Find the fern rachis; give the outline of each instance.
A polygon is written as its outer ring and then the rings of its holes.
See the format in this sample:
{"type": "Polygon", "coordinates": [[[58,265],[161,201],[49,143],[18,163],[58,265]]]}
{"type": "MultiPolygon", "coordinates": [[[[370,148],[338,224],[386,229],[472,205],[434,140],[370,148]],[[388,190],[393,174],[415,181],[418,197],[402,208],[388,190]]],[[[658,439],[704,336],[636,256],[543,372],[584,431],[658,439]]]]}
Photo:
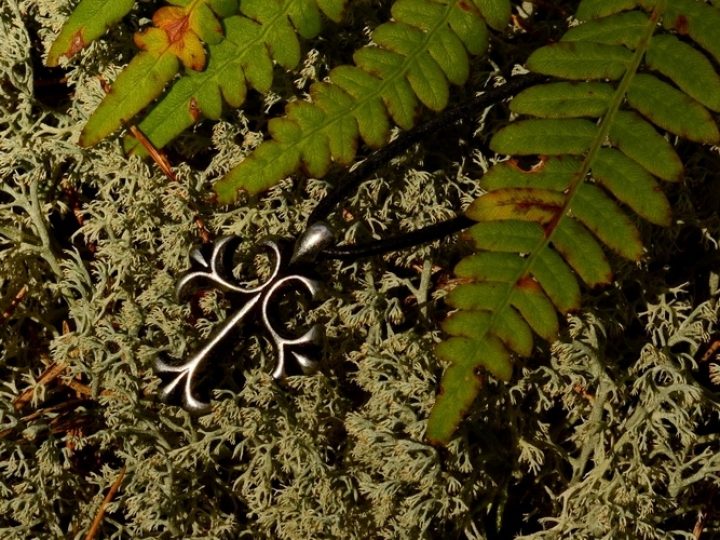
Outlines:
{"type": "MultiPolygon", "coordinates": [[[[156,108],[160,110],[143,123],[144,134],[151,143],[161,147],[204,116],[216,119],[220,116],[223,100],[233,107],[239,107],[244,100],[248,84],[263,92],[268,92],[272,82],[273,60],[287,69],[295,68],[300,60],[300,47],[296,33],[306,38],[316,36],[322,25],[320,12],[338,22],[344,10],[347,0],[244,0],[238,9],[238,0],[168,0],[169,6],[160,7],[153,15],[153,25],[135,34],[135,41],[141,51],[119,75],[109,93],[90,117],[81,135],[80,142],[82,146],[92,146],[122,126],[158,97],[179,71],[181,63],[188,69],[156,108]],[[224,43],[225,30],[235,37],[230,43],[224,43]],[[206,66],[208,55],[211,62],[206,66]]],[[[134,0],[126,0],[105,10],[107,0],[81,0],[54,43],[48,56],[47,65],[56,65],[61,56],[71,56],[105,31],[107,27],[129,12],[134,4],[134,0]]],[[[135,150],[138,141],[131,139],[126,142],[126,149],[135,150]]]]}
{"type": "MultiPolygon", "coordinates": [[[[305,39],[315,37],[322,28],[321,12],[334,21],[340,21],[345,8],[346,0],[319,2],[313,0],[283,0],[279,2],[251,1],[241,3],[240,13],[224,19],[226,38],[218,44],[209,44],[209,59],[207,69],[201,72],[190,72],[178,79],[139,124],[139,128],[155,146],[163,147],[203,117],[217,120],[221,116],[223,100],[231,107],[240,107],[244,102],[249,86],[265,94],[270,90],[273,80],[273,60],[287,70],[295,69],[300,61],[300,44],[291,27],[291,22],[299,35],[305,39]]],[[[125,140],[125,148],[127,152],[142,153],[143,149],[135,138],[128,136],[125,140]]]]}
{"type": "Polygon", "coordinates": [[[500,379],[508,379],[512,371],[511,355],[529,356],[532,348],[531,330],[545,339],[554,339],[558,326],[553,311],[564,313],[579,307],[580,291],[576,275],[590,287],[610,282],[611,271],[600,244],[631,260],[638,260],[643,252],[639,232],[611,195],[649,221],[665,225],[670,221],[670,207],[653,177],[678,181],[683,167],[673,148],[650,123],[677,136],[703,143],[716,144],[720,138],[714,120],[704,105],[714,106],[719,86],[716,72],[706,70],[710,63],[697,49],[658,29],[659,20],[672,29],[680,16],[688,15],[695,29],[690,34],[696,44],[712,53],[720,42],[697,23],[701,17],[718,17],[717,9],[692,0],[681,0],[670,7],[664,2],[642,2],[650,16],[624,1],[613,10],[598,0],[583,1],[578,11],[590,20],[570,30],[560,43],[539,49],[527,61],[531,71],[577,82],[553,82],[523,91],[510,106],[517,112],[537,117],[514,122],[496,134],[490,146],[499,153],[513,155],[545,154],[532,171],[519,170],[511,161],[498,164],[489,171],[482,185],[489,191],[470,206],[466,215],[479,222],[469,233],[479,251],[459,263],[455,273],[475,283],[459,285],[447,300],[457,310],[442,326],[452,337],[438,345],[437,354],[449,363],[428,425],[428,439],[441,443],[447,442],[480,389],[483,368],[500,379]],[[702,84],[693,83],[672,58],[690,58],[705,74],[702,84]],[[659,80],[651,71],[660,71],[673,85],[659,80]],[[587,119],[600,117],[599,125],[587,119]],[[554,106],[567,104],[561,112],[554,106]],[[659,60],[659,48],[666,50],[659,60]]]}
{"type": "MultiPolygon", "coordinates": [[[[533,350],[533,333],[547,340],[555,339],[559,326],[558,315],[580,307],[580,280],[590,287],[608,283],[613,276],[603,247],[634,261],[644,253],[639,232],[622,207],[655,224],[668,225],[671,209],[656,180],[677,181],[683,176],[683,164],[666,134],[705,144],[716,144],[720,138],[712,112],[720,110],[720,78],[714,65],[720,60],[720,10],[700,0],[582,0],[576,15],[585,22],[568,30],[560,42],[539,49],[528,59],[529,70],[558,79],[523,91],[510,105],[522,117],[493,136],[491,148],[509,156],[540,155],[538,165],[528,172],[515,167],[512,160],[494,166],[481,182],[488,193],[471,205],[466,214],[479,222],[468,232],[478,252],[459,263],[455,272],[470,281],[451,292],[447,302],[458,310],[443,325],[452,337],[439,345],[438,354],[449,363],[427,433],[431,441],[446,442],[480,388],[479,370],[483,368],[503,380],[512,375],[511,355],[528,356],[533,350]]],[[[233,202],[239,189],[258,194],[302,166],[313,175],[324,176],[333,161],[348,166],[355,158],[359,139],[376,148],[386,143],[392,123],[404,129],[413,126],[420,103],[434,111],[446,107],[450,84],[463,85],[469,74],[468,56],[484,53],[488,45],[487,25],[500,30],[510,18],[509,0],[397,0],[392,9],[394,20],[373,30],[374,43],[355,52],[355,65],[334,67],[327,80],[313,84],[309,100],[290,101],[284,117],[269,121],[271,140],[264,143],[215,186],[221,202],[233,202]]],[[[163,37],[155,30],[175,33],[205,8],[203,22],[175,39],[152,41],[130,66],[135,78],[121,77],[81,139],[90,145],[119,127],[156,97],[179,69],[181,61],[189,67],[141,125],[162,146],[201,117],[219,118],[224,102],[239,107],[249,87],[265,92],[271,86],[273,61],[290,70],[299,60],[296,32],[305,38],[320,30],[315,15],[303,20],[296,10],[305,5],[336,20],[342,11],[344,0],[246,0],[228,12],[229,0],[176,0],[162,14],[147,36],[163,37]],[[139,71],[161,71],[163,75],[136,95],[139,71]],[[284,34],[289,47],[274,49],[268,36],[273,32],[284,34]],[[227,36],[254,33],[248,40],[224,38],[213,23],[221,20],[227,36]],[[210,58],[207,71],[192,71],[202,65],[206,51],[210,58]],[[190,53],[178,45],[186,38],[192,42],[190,53]],[[165,111],[174,121],[164,122],[165,111]]],[[[72,35],[79,30],[75,20],[54,52],[73,53],[72,35]]],[[[119,16],[113,13],[95,23],[94,36],[119,16]]],[[[126,148],[133,150],[134,140],[126,139],[126,148]]],[[[84,5],[103,0],[82,0],[84,5]]]]}
{"type": "Polygon", "coordinates": [[[374,45],[359,49],[354,56],[356,66],[339,66],[331,71],[328,82],[315,83],[311,88],[311,100],[288,104],[285,117],[271,120],[269,127],[273,139],[262,144],[215,186],[220,202],[232,202],[240,189],[255,194],[267,189],[302,165],[314,176],[324,176],[332,161],[347,165],[354,159],[358,138],[362,138],[370,147],[385,144],[389,133],[390,119],[402,128],[410,128],[414,123],[419,102],[433,110],[443,109],[447,104],[449,92],[448,83],[463,83],[468,73],[468,54],[479,54],[487,49],[487,33],[486,22],[496,28],[507,23],[510,15],[510,3],[506,0],[477,0],[472,4],[458,0],[398,0],[392,7],[394,21],[380,26],[373,31],[374,45]]]}
{"type": "Polygon", "coordinates": [[[222,39],[222,28],[217,18],[223,13],[226,7],[221,0],[193,0],[189,2],[176,0],[180,5],[164,6],[153,14],[153,26],[146,28],[135,34],[134,41],[141,51],[119,75],[108,94],[88,120],[80,137],[80,145],[92,146],[117,129],[125,122],[133,117],[158,96],[183,65],[188,69],[198,71],[205,67],[206,57],[203,42],[216,43],[222,39]],[[213,12],[214,7],[219,13],[213,12]]]}

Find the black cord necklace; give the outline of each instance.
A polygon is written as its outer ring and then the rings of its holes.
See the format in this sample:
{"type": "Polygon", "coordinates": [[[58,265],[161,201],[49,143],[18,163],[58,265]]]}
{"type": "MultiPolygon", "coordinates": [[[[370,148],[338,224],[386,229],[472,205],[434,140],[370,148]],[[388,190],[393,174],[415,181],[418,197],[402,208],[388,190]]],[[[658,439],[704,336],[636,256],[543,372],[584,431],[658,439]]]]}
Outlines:
{"type": "Polygon", "coordinates": [[[402,235],[357,245],[336,245],[334,234],[325,221],[353,191],[378,167],[442,127],[461,120],[538,82],[538,76],[522,75],[497,88],[485,92],[477,97],[406,133],[382,149],[375,152],[342,179],[318,204],[310,215],[307,227],[297,240],[289,254],[281,242],[266,240],[260,244],[268,249],[273,260],[269,277],[249,283],[238,279],[234,273],[234,255],[244,240],[237,236],[219,238],[210,247],[209,251],[198,248],[191,251],[191,268],[178,280],[176,291],[178,300],[184,300],[193,289],[217,288],[238,298],[238,309],[215,330],[204,346],[183,363],[176,365],[160,360],[156,361],[156,372],[170,379],[163,387],[162,394],[165,398],[179,391],[185,409],[198,413],[206,411],[210,406],[196,396],[196,387],[201,373],[219,345],[255,311],[255,319],[261,322],[275,349],[276,365],[272,374],[275,379],[282,380],[292,371],[307,374],[317,372],[319,365],[312,352],[320,345],[323,335],[320,325],[313,326],[300,337],[288,338],[275,325],[269,313],[284,291],[293,288],[306,291],[313,299],[320,290],[320,284],[309,276],[308,265],[325,258],[353,260],[399,250],[437,240],[469,227],[474,222],[462,215],[402,235]]]}
{"type": "MultiPolygon", "coordinates": [[[[322,222],[340,206],[341,202],[357,189],[372,173],[394,157],[409,149],[415,144],[444,127],[458,122],[529,87],[540,82],[546,78],[533,74],[514,76],[501,86],[488,90],[481,94],[429,121],[405,133],[383,148],[376,151],[343,177],[336,185],[334,189],[319,202],[307,219],[310,224],[322,222]]],[[[467,228],[474,222],[462,214],[446,221],[430,225],[409,233],[359,245],[326,247],[322,252],[323,256],[346,260],[352,260],[381,254],[435,241],[467,228]]]]}

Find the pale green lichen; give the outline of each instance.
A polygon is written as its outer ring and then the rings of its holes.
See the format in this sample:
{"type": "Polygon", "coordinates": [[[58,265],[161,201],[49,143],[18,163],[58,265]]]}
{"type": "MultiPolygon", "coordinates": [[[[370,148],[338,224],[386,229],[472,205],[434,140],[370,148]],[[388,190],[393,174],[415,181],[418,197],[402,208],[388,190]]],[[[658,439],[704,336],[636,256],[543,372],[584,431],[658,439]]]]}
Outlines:
{"type": "MultiPolygon", "coordinates": [[[[455,440],[445,449],[435,449],[422,439],[442,368],[432,353],[451,267],[462,247],[448,242],[351,264],[329,263],[321,272],[332,293],[310,315],[326,327],[330,346],[322,374],[292,379],[284,389],[270,379],[273,359],[264,340],[238,335],[239,350],[221,363],[231,369],[215,393],[213,413],[197,418],[155,399],[160,384],[151,367],[156,357],[184,358],[229,310],[220,294],[204,298],[198,320],[189,323],[190,306],[174,301],[174,280],[186,267],[188,249],[198,241],[197,215],[214,234],[240,234],[254,241],[266,234],[295,235],[328,185],[311,179],[305,191],[284,183],[259,202],[229,210],[215,207],[208,198],[211,182],[263,138],[255,119],[234,111],[207,134],[199,133],[179,142],[186,149],[213,145],[208,166],[178,165],[178,182],[170,182],[152,166],[121,154],[117,141],[84,151],[75,145],[81,126],[103,94],[97,76],[113,77],[127,56],[129,41],[113,38],[91,45],[67,71],[72,99],[56,109],[38,100],[31,53],[36,33],[45,51],[68,9],[65,0],[8,0],[0,8],[0,314],[0,431],[0,537],[11,539],[83,538],[104,496],[124,465],[128,471],[102,522],[102,538],[285,539],[314,538],[691,538],[698,512],[711,512],[703,530],[708,539],[720,531],[713,505],[719,474],[717,385],[701,384],[696,351],[718,331],[718,276],[708,270],[718,260],[720,229],[711,201],[718,184],[714,155],[701,155],[688,167],[688,184],[673,194],[678,218],[702,231],[704,261],[676,261],[669,255],[683,247],[682,226],[650,231],[651,261],[668,262],[661,272],[627,264],[618,270],[618,285],[590,295],[587,311],[572,316],[563,340],[517,365],[514,383],[488,383],[455,440]],[[67,366],[60,378],[47,386],[37,383],[41,372],[51,361],[67,366]],[[37,391],[21,411],[13,401],[29,387],[37,391]],[[77,191],[80,204],[76,209],[64,189],[77,191]],[[27,287],[14,309],[12,300],[27,287]]],[[[382,236],[448,217],[478,194],[474,178],[488,158],[468,142],[465,162],[437,171],[421,163],[427,153],[421,147],[398,158],[342,205],[354,216],[347,224],[335,217],[348,240],[382,236]]],[[[121,24],[114,35],[128,38],[129,29],[121,24]]],[[[364,1],[358,11],[377,5],[364,1]]]]}

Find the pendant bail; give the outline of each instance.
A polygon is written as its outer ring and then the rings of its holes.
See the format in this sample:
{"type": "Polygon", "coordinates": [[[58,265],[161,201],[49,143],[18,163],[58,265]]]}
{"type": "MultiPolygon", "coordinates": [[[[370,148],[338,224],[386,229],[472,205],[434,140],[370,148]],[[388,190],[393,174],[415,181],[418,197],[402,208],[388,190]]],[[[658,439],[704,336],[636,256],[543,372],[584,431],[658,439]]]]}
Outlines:
{"type": "Polygon", "coordinates": [[[335,243],[335,234],[325,222],[321,221],[311,224],[297,240],[290,261],[291,265],[300,262],[312,262],[325,249],[335,243]]]}

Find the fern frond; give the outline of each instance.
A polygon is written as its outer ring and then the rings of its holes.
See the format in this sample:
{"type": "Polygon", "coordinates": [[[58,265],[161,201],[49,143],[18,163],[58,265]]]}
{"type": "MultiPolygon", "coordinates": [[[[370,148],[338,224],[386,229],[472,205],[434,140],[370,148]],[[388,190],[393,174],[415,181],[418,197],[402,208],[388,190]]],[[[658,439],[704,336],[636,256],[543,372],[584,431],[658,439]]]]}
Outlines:
{"type": "Polygon", "coordinates": [[[226,203],[235,200],[239,189],[253,194],[264,191],[303,165],[310,174],[317,177],[325,176],[332,161],[347,165],[354,159],[359,138],[372,147],[381,146],[387,141],[391,120],[403,129],[413,127],[419,104],[436,111],[446,107],[449,96],[449,84],[463,84],[468,77],[469,67],[468,54],[477,55],[486,51],[488,43],[488,32],[486,23],[495,28],[504,28],[510,17],[510,0],[474,0],[474,4],[464,0],[397,0],[392,7],[393,22],[382,24],[372,32],[373,45],[359,49],[354,55],[355,65],[338,66],[330,72],[329,81],[316,83],[310,89],[310,101],[291,102],[286,109],[286,116],[271,120],[269,127],[273,140],[262,143],[255,151],[215,185],[219,201],[226,203]]]}
{"type": "MultiPolygon", "coordinates": [[[[273,60],[289,71],[300,63],[300,44],[296,33],[307,39],[315,37],[322,28],[322,13],[336,22],[341,20],[347,0],[250,0],[241,3],[240,10],[244,16],[237,15],[223,20],[226,38],[217,45],[208,45],[208,67],[202,72],[189,71],[176,81],[138,126],[141,132],[158,148],[163,147],[203,117],[218,120],[222,111],[223,100],[232,107],[240,107],[245,100],[247,87],[251,86],[261,92],[269,91],[273,78],[273,60]]],[[[144,154],[144,148],[132,135],[125,139],[125,151],[144,154]]]]}
{"type": "Polygon", "coordinates": [[[510,108],[523,117],[497,132],[490,145],[499,154],[542,156],[531,170],[522,170],[513,159],[494,166],[482,181],[487,192],[469,207],[466,215],[479,222],[468,233],[478,251],[461,261],[454,271],[470,282],[454,288],[447,301],[458,310],[445,321],[443,328],[451,337],[438,345],[437,354],[449,364],[429,422],[427,436],[431,441],[447,443],[479,390],[483,369],[505,381],[512,373],[512,354],[527,356],[532,353],[532,332],[547,340],[554,340],[558,327],[555,311],[563,314],[580,307],[580,280],[589,288],[609,283],[613,276],[603,247],[629,260],[639,260],[644,253],[639,232],[627,213],[628,209],[652,223],[667,225],[671,222],[670,206],[656,180],[678,181],[684,169],[677,152],[661,132],[705,144],[720,143],[718,128],[709,108],[716,111],[720,94],[720,77],[706,53],[719,60],[720,35],[716,32],[720,10],[700,0],[582,1],[577,14],[587,21],[567,32],[560,42],[538,49],[526,62],[529,70],[562,79],[523,90],[511,103],[510,108]]]}
{"type": "Polygon", "coordinates": [[[205,67],[206,57],[203,42],[210,44],[219,43],[223,38],[223,30],[218,17],[226,16],[238,9],[236,0],[171,0],[170,5],[161,8],[153,14],[153,25],[135,34],[135,43],[142,50],[118,76],[110,91],[89,119],[80,136],[80,145],[92,146],[117,129],[155,99],[179,70],[181,64],[192,70],[199,71],[205,67]]]}
{"type": "Polygon", "coordinates": [[[102,35],[112,25],[127,15],[135,4],[135,0],[81,0],[63,26],[58,36],[53,43],[46,59],[46,65],[53,67],[57,66],[61,57],[70,58],[102,35]]]}

